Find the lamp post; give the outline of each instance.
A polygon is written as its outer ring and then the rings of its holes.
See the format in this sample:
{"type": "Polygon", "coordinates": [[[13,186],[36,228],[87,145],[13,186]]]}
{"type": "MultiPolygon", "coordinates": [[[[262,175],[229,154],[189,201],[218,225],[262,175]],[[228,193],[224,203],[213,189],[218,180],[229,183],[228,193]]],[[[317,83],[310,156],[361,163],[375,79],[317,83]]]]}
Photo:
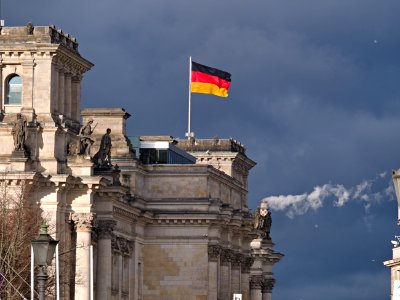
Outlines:
{"type": "Polygon", "coordinates": [[[32,249],[33,247],[35,265],[39,265],[39,272],[37,276],[38,284],[38,288],[39,300],[45,300],[45,291],[46,283],[48,278],[47,271],[47,266],[51,264],[55,251],[58,241],[54,240],[47,232],[48,225],[42,223],[40,230],[39,236],[36,240],[32,241],[32,249]]]}

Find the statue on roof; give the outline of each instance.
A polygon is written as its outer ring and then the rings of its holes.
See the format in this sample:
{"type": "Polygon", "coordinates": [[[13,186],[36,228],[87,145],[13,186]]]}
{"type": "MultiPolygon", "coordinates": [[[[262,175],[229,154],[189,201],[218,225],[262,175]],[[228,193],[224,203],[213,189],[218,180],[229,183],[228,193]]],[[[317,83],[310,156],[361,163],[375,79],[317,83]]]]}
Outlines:
{"type": "Polygon", "coordinates": [[[111,129],[107,128],[106,132],[102,137],[99,150],[95,157],[97,160],[98,165],[101,167],[110,167],[112,166],[111,161],[111,149],[112,145],[111,138],[110,133],[111,135],[111,129]]]}
{"type": "Polygon", "coordinates": [[[33,35],[34,29],[34,27],[32,23],[30,22],[28,22],[26,26],[27,34],[29,35],[33,35]]]}
{"type": "Polygon", "coordinates": [[[254,228],[260,231],[261,231],[260,235],[259,237],[263,239],[271,240],[270,233],[272,222],[271,213],[268,208],[268,202],[266,201],[261,201],[261,203],[260,207],[258,207],[254,217],[254,228]]]}
{"type": "Polygon", "coordinates": [[[92,129],[91,125],[93,124],[94,120],[90,117],[86,124],[82,127],[79,134],[80,138],[80,154],[84,154],[86,156],[90,156],[90,149],[94,141],[91,137],[92,134],[97,124],[95,125],[93,129],[92,129]]]}

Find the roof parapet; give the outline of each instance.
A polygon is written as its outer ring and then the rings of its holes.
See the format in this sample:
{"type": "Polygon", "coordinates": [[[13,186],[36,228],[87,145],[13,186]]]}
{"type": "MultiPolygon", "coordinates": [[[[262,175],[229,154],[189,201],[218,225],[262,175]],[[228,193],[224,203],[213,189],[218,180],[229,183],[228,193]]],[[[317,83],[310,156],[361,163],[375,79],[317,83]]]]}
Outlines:
{"type": "Polygon", "coordinates": [[[26,26],[14,27],[1,27],[0,36],[0,44],[21,43],[41,43],[60,44],[72,51],[78,53],[78,45],[76,38],[72,37],[68,34],[63,32],[61,29],[57,29],[55,25],[45,26],[33,26],[32,23],[28,23],[26,26]]]}
{"type": "Polygon", "coordinates": [[[222,151],[237,152],[245,155],[246,149],[244,145],[237,141],[231,138],[229,139],[219,139],[217,136],[212,139],[207,139],[177,140],[178,142],[177,146],[182,149],[188,151],[207,151],[207,150],[216,152],[217,151],[222,151]]]}

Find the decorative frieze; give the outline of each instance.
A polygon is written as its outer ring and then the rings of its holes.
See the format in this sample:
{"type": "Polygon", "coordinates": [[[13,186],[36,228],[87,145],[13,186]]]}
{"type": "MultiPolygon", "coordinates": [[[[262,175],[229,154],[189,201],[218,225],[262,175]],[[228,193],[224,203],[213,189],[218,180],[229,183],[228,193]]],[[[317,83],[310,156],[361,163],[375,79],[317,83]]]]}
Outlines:
{"type": "Polygon", "coordinates": [[[134,213],[123,209],[119,207],[114,206],[113,208],[113,212],[120,215],[127,217],[131,219],[137,219],[137,215],[134,213]]]}

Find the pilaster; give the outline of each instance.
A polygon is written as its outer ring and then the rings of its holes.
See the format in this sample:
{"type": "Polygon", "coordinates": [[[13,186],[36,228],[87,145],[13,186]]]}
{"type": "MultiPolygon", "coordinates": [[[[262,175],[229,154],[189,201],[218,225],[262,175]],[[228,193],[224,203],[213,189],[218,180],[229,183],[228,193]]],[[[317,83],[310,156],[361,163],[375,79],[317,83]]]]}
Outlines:
{"type": "Polygon", "coordinates": [[[221,246],[217,245],[208,245],[208,277],[209,281],[208,288],[208,299],[211,300],[217,300],[218,298],[219,276],[219,260],[220,254],[222,250],[221,246]]]}

